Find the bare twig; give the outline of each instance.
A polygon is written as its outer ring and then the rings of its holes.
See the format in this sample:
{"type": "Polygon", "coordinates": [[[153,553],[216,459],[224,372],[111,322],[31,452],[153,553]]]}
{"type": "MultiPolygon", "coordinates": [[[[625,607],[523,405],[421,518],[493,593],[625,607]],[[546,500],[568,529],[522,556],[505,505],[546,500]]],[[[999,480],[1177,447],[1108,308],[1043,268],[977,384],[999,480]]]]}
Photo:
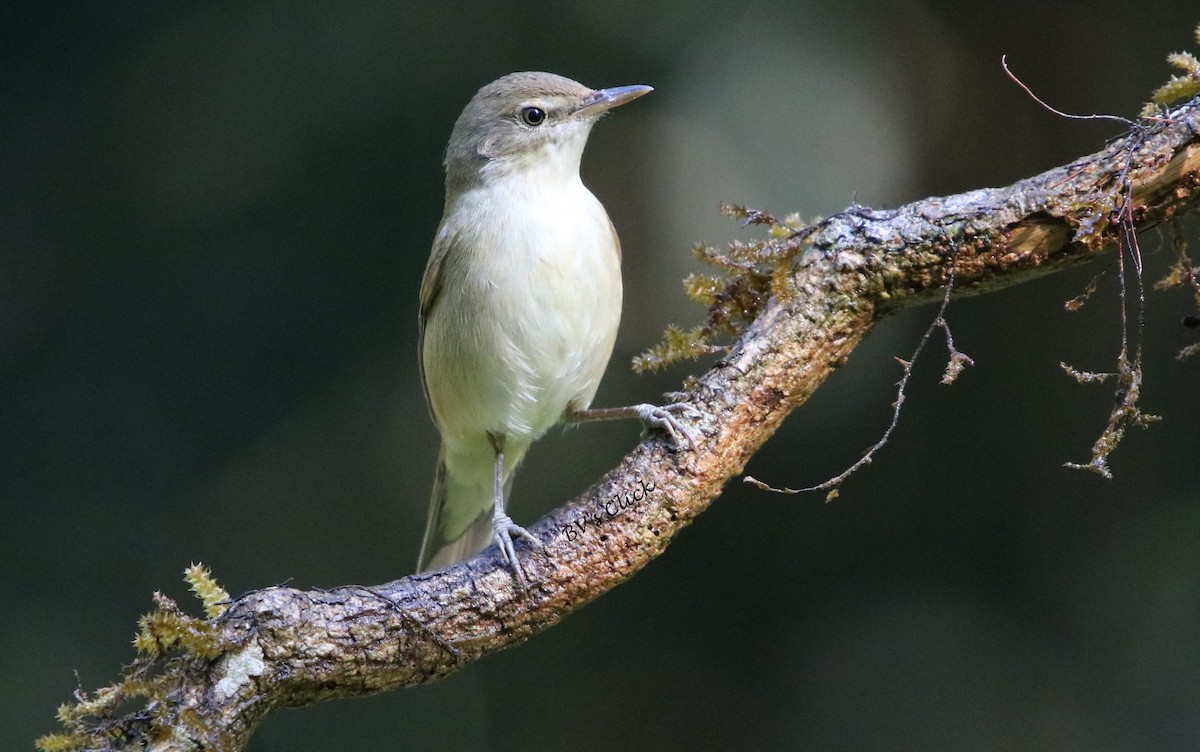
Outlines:
{"type": "Polygon", "coordinates": [[[955,348],[949,327],[943,316],[949,304],[954,285],[957,252],[948,267],[949,271],[944,294],[938,312],[923,334],[908,360],[895,358],[902,366],[902,375],[897,385],[897,392],[889,425],[877,441],[855,462],[837,475],[819,484],[799,489],[774,487],[751,476],[744,476],[743,481],[761,490],[787,494],[794,494],[827,490],[826,501],[837,499],[839,486],[860,468],[871,463],[876,453],[886,445],[897,426],[906,396],[906,388],[916,362],[935,330],[941,328],[945,332],[951,356],[942,379],[943,384],[952,384],[965,365],[973,365],[973,361],[955,348]]]}
{"type": "Polygon", "coordinates": [[[1108,114],[1094,114],[1082,115],[1067,113],[1050,105],[1039,97],[1022,81],[1011,71],[1007,63],[1006,55],[1002,55],[1001,62],[1005,73],[1021,88],[1025,91],[1028,96],[1045,109],[1059,117],[1078,120],[1107,120],[1119,122],[1132,128],[1137,126],[1136,121],[1120,116],[1108,114]]]}

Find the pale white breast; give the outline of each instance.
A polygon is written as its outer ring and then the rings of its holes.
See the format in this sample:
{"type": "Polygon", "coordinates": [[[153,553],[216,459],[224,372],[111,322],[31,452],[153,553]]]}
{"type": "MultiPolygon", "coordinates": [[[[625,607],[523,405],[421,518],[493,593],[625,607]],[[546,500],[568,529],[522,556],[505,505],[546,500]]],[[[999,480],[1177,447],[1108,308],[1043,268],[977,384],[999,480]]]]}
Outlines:
{"type": "Polygon", "coordinates": [[[586,407],[592,400],[612,350],[620,318],[622,288],[615,234],[602,206],[577,177],[546,174],[540,181],[525,171],[517,180],[495,175],[486,188],[475,188],[456,197],[447,211],[474,221],[453,223],[459,230],[438,240],[454,244],[454,251],[446,256],[441,295],[426,327],[424,361],[428,388],[444,437],[476,438],[483,432],[502,434],[519,441],[533,441],[557,422],[568,405],[586,407]]]}

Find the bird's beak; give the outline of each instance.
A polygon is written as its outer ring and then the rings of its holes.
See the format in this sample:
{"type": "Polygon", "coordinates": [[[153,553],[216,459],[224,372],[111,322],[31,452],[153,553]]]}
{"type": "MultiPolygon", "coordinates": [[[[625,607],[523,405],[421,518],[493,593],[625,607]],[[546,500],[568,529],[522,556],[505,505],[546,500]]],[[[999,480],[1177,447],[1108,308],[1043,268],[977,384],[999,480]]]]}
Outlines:
{"type": "Polygon", "coordinates": [[[643,85],[630,85],[597,90],[592,92],[574,114],[597,117],[612,108],[628,102],[653,91],[652,87],[643,85]]]}

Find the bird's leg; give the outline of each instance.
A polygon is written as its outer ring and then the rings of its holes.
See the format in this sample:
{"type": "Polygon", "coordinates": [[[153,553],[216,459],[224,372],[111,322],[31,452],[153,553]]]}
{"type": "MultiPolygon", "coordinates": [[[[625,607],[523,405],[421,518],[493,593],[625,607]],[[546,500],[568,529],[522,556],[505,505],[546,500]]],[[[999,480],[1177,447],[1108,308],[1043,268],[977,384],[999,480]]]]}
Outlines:
{"type": "Polygon", "coordinates": [[[660,407],[646,403],[623,407],[578,410],[569,406],[563,417],[566,422],[576,423],[636,418],[642,421],[648,428],[657,428],[666,432],[674,445],[678,448],[686,444],[687,448],[694,450],[697,444],[694,433],[679,421],[677,414],[695,410],[685,403],[679,402],[660,407]]]}
{"type": "Polygon", "coordinates": [[[504,436],[490,436],[495,456],[493,539],[506,563],[511,567],[523,591],[528,589],[525,575],[517,557],[512,536],[516,534],[538,549],[544,549],[542,542],[522,527],[516,525],[505,512],[504,483],[504,462],[503,458],[504,436]]]}

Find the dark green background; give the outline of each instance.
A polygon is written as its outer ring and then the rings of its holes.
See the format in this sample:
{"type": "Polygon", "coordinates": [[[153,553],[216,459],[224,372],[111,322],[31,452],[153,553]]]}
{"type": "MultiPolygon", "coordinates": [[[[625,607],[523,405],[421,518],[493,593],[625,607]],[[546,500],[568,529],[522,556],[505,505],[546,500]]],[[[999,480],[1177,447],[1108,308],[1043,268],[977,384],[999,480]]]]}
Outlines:
{"type": "MultiPolygon", "coordinates": [[[[303,587],[382,582],[408,573],[417,553],[438,438],[422,404],[414,353],[417,288],[442,201],[440,155],[456,114],[478,86],[514,69],[549,69],[597,86],[648,83],[658,91],[609,118],[595,131],[583,170],[620,230],[625,247],[626,317],[598,406],[652,400],[704,363],[656,377],[633,377],[628,359],[654,342],[665,325],[699,320],[679,290],[694,241],[753,236],[715,214],[721,200],[813,217],[858,201],[875,207],[1015,180],[1101,147],[1117,126],[1056,120],[1002,75],[1000,54],[1042,97],[1067,111],[1133,113],[1169,72],[1164,55],[1193,45],[1196,7],[1181,2],[1004,3],[1001,9],[941,0],[895,4],[843,3],[838,11],[792,3],[345,3],[301,2],[9,4],[0,23],[0,596],[0,749],[28,749],[77,684],[90,690],[115,678],[155,588],[189,602],[179,576],[188,562],[203,560],[234,593],[283,581],[303,587]]],[[[275,714],[252,741],[251,750],[450,749],[548,750],[790,748],[833,749],[1162,750],[1200,747],[1200,474],[1197,470],[1200,362],[1172,358],[1197,335],[1179,322],[1194,307],[1185,293],[1148,293],[1144,406],[1165,422],[1130,435],[1113,458],[1114,481],[1060,467],[1085,458],[1111,407],[1110,388],[1073,384],[1057,363],[1103,371],[1115,361],[1120,333],[1112,255],[1089,267],[950,307],[957,345],[977,361],[952,388],[935,384],[945,357],[937,340],[917,371],[899,431],[875,463],[852,478],[836,503],[753,492],[738,482],[644,573],[547,633],[433,686],[275,714]],[[1101,270],[1110,270],[1084,313],[1067,315],[1061,306],[1101,270]]],[[[850,464],[885,428],[899,366],[933,313],[928,307],[887,320],[746,468],[752,475],[789,486],[818,482],[850,464]]],[[[534,449],[515,486],[515,515],[524,522],[581,490],[635,442],[636,426],[608,424],[552,435],[534,449]]],[[[1141,238],[1151,280],[1172,260],[1169,237],[1154,231],[1141,238]]]]}

